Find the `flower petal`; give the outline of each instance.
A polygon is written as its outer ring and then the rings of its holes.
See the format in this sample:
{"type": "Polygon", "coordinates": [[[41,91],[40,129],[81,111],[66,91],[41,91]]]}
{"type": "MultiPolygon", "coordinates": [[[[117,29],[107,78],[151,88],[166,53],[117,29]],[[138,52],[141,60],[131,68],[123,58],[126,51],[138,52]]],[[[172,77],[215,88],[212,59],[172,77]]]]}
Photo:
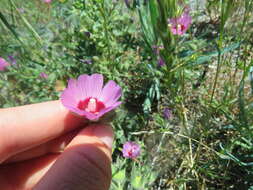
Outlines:
{"type": "Polygon", "coordinates": [[[81,116],[84,116],[84,111],[72,106],[64,105],[64,106],[70,110],[72,112],[81,116]]]}
{"type": "Polygon", "coordinates": [[[66,106],[70,107],[68,106],[72,107],[76,107],[78,103],[78,101],[74,94],[73,94],[71,90],[67,89],[65,89],[62,93],[60,98],[62,103],[66,108],[66,106]]]}
{"type": "Polygon", "coordinates": [[[178,22],[178,18],[173,18],[169,19],[169,24],[171,24],[173,26],[177,26],[178,22]]]}
{"type": "Polygon", "coordinates": [[[87,112],[83,110],[81,110],[77,108],[74,106],[73,106],[63,105],[70,110],[72,112],[77,114],[81,116],[83,116],[90,120],[94,120],[98,118],[97,115],[87,112]]]}
{"type": "Polygon", "coordinates": [[[69,79],[68,84],[68,88],[71,89],[78,87],[77,86],[77,81],[74,79],[69,79]]]}
{"type": "Polygon", "coordinates": [[[110,106],[118,100],[118,99],[121,95],[121,90],[120,86],[118,86],[115,82],[111,80],[111,81],[108,82],[105,86],[102,91],[101,98],[100,100],[106,105],[106,107],[110,106]]]}
{"type": "Polygon", "coordinates": [[[192,17],[187,13],[183,13],[183,14],[180,20],[181,22],[181,24],[185,25],[187,27],[191,24],[192,20],[192,17]]]}
{"type": "Polygon", "coordinates": [[[6,60],[1,57],[0,58],[0,71],[4,71],[6,68],[6,67],[10,65],[6,60]]]}
{"type": "Polygon", "coordinates": [[[91,92],[91,97],[94,97],[99,99],[100,97],[103,86],[103,75],[99,74],[94,74],[90,76],[90,86],[91,90],[90,94],[91,92]]]}
{"type": "Polygon", "coordinates": [[[79,98],[80,96],[83,101],[84,99],[89,97],[89,75],[83,74],[84,75],[80,75],[77,80],[77,87],[79,96],[79,98]]]}
{"type": "Polygon", "coordinates": [[[102,109],[97,115],[98,118],[105,114],[106,113],[114,109],[120,105],[122,103],[120,102],[116,102],[116,103],[109,107],[102,109]]]}
{"type": "Polygon", "coordinates": [[[97,115],[89,112],[83,111],[84,113],[84,115],[87,119],[92,120],[96,120],[98,118],[97,115]]]}
{"type": "Polygon", "coordinates": [[[82,101],[82,92],[81,94],[79,88],[78,90],[77,81],[75,79],[71,79],[68,81],[68,85],[67,89],[64,90],[68,90],[70,94],[72,94],[76,101],[79,102],[81,99],[82,101]]]}
{"type": "Polygon", "coordinates": [[[78,88],[80,88],[80,92],[82,95],[82,99],[84,99],[90,97],[99,98],[102,90],[103,82],[103,76],[100,74],[94,74],[90,76],[88,75],[83,75],[79,76],[78,81],[78,88]]]}

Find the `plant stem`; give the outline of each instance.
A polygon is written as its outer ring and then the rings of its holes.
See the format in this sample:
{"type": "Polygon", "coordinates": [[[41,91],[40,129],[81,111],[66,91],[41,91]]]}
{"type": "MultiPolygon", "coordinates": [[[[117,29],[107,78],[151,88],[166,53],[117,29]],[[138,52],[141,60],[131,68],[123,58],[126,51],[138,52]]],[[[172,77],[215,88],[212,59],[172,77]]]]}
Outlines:
{"type": "Polygon", "coordinates": [[[102,16],[104,21],[103,20],[103,25],[104,27],[106,40],[107,48],[107,58],[109,61],[111,52],[110,49],[111,49],[110,46],[109,38],[109,34],[107,26],[108,25],[106,13],[105,15],[105,9],[104,2],[105,4],[104,0],[102,3],[101,1],[101,5],[103,6],[99,7],[99,10],[102,16]]]}
{"type": "MultiPolygon", "coordinates": [[[[197,140],[185,135],[178,133],[180,134],[176,134],[170,131],[164,131],[166,132],[161,132],[161,133],[170,135],[175,136],[181,137],[184,138],[191,139],[191,141],[193,141],[201,145],[207,149],[217,154],[218,155],[222,155],[222,153],[220,153],[215,150],[211,148],[205,144],[197,140]]],[[[130,134],[135,135],[151,134],[153,134],[158,133],[155,131],[140,131],[138,132],[133,132],[130,134]]]]}
{"type": "Polygon", "coordinates": [[[212,103],[215,91],[217,84],[217,82],[220,70],[221,64],[221,53],[219,47],[218,48],[218,60],[216,70],[214,84],[213,86],[211,95],[211,99],[210,103],[212,103]]]}

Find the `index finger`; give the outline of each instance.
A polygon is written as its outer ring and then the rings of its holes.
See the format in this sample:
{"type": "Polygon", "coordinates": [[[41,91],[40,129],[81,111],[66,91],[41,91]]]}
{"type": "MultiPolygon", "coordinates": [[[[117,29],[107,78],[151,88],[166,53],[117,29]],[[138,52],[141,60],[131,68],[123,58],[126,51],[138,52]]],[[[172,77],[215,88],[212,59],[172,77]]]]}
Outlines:
{"type": "Polygon", "coordinates": [[[5,160],[9,157],[17,153],[21,152],[48,141],[67,132],[77,128],[84,125],[84,118],[79,117],[72,114],[63,106],[59,100],[53,101],[10,108],[0,109],[0,163],[5,160]]]}

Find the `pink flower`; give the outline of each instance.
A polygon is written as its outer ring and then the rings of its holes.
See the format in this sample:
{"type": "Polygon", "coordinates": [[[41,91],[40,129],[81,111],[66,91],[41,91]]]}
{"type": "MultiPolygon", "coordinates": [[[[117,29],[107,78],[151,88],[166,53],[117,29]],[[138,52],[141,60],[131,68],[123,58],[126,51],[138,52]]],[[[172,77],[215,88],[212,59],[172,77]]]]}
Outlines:
{"type": "Polygon", "coordinates": [[[103,87],[103,75],[99,74],[94,74],[90,76],[85,74],[79,76],[77,80],[71,78],[68,82],[68,87],[62,92],[61,97],[61,101],[63,105],[71,111],[77,114],[85,117],[90,120],[97,120],[106,113],[114,109],[122,103],[117,101],[121,95],[121,88],[115,82],[111,80],[103,87]]]}
{"type": "Polygon", "coordinates": [[[6,68],[7,67],[10,65],[4,58],[0,57],[0,71],[4,71],[6,68]]]}
{"type": "Polygon", "coordinates": [[[137,144],[133,142],[126,142],[123,146],[123,151],[122,149],[123,155],[126,159],[127,158],[135,159],[136,158],[140,155],[140,146],[137,144]]]}
{"type": "Polygon", "coordinates": [[[170,26],[171,32],[175,35],[183,35],[189,27],[190,26],[192,21],[192,17],[189,14],[189,10],[185,10],[183,14],[180,17],[174,18],[169,19],[168,22],[170,26]]]}
{"type": "Polygon", "coordinates": [[[48,75],[46,73],[42,72],[41,72],[39,76],[42,78],[47,79],[48,77],[48,75]]]}
{"type": "Polygon", "coordinates": [[[51,3],[52,0],[43,0],[44,2],[45,3],[49,3],[47,4],[51,3]]]}

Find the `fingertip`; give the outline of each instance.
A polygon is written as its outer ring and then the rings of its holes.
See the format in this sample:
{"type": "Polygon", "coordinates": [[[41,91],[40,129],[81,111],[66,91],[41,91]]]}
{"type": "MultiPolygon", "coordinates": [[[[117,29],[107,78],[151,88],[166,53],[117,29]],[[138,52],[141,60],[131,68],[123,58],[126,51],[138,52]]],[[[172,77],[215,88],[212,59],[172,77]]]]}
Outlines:
{"type": "Polygon", "coordinates": [[[12,156],[20,152],[22,152],[47,142],[51,140],[67,133],[68,132],[79,128],[85,124],[87,120],[81,117],[79,117],[73,114],[63,106],[59,100],[55,100],[57,101],[52,101],[10,108],[0,109],[0,143],[0,163],[12,156]]]}
{"type": "Polygon", "coordinates": [[[38,185],[36,189],[53,189],[60,186],[66,189],[78,189],[78,187],[85,187],[88,189],[109,189],[112,174],[111,173],[111,149],[113,141],[113,131],[110,125],[102,124],[93,124],[86,127],[77,134],[71,142],[66,148],[63,153],[38,185]]]}
{"type": "Polygon", "coordinates": [[[113,130],[111,126],[108,124],[92,124],[87,126],[82,130],[81,130],[69,145],[67,148],[70,147],[78,145],[88,144],[92,144],[96,145],[96,144],[100,147],[104,149],[105,147],[107,151],[108,151],[111,153],[114,136],[113,130]]]}
{"type": "Polygon", "coordinates": [[[92,131],[93,135],[97,137],[110,149],[112,149],[113,142],[114,136],[113,130],[111,126],[108,124],[96,124],[89,127],[92,127],[92,131]]]}

